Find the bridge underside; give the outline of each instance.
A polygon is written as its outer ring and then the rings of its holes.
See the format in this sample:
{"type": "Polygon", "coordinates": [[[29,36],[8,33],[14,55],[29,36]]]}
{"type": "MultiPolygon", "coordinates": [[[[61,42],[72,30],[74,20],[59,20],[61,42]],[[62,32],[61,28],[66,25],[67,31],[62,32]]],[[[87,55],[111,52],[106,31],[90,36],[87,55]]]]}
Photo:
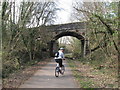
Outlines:
{"type": "Polygon", "coordinates": [[[75,32],[63,32],[59,34],[54,37],[52,41],[51,39],[50,46],[50,56],[54,56],[54,55],[57,50],[54,50],[55,47],[54,47],[56,43],[56,39],[57,40],[62,37],[65,36],[71,36],[75,37],[81,41],[81,48],[80,46],[81,50],[81,57],[84,57],[85,53],[85,49],[86,49],[85,45],[85,41],[86,41],[84,37],[81,35],[75,32]]]}
{"type": "Polygon", "coordinates": [[[64,36],[71,36],[75,37],[80,40],[84,40],[84,37],[81,35],[75,32],[63,32],[59,34],[54,37],[53,39],[56,40],[64,36]]]}
{"type": "Polygon", "coordinates": [[[75,37],[81,41],[81,56],[84,57],[86,53],[86,51],[88,44],[87,45],[88,41],[87,41],[85,36],[86,30],[86,26],[87,22],[76,22],[72,23],[69,23],[65,24],[55,25],[45,26],[45,27],[47,31],[52,33],[52,35],[53,39],[49,42],[49,46],[50,56],[54,56],[54,52],[57,52],[53,50],[54,46],[54,45],[57,39],[61,38],[59,37],[67,36],[71,36],[75,37]]]}

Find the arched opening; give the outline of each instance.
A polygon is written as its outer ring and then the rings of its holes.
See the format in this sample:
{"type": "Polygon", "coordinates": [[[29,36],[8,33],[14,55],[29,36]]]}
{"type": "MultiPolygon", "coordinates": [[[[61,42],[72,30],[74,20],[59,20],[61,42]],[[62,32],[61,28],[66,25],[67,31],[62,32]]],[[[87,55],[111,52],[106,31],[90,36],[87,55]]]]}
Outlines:
{"type": "Polygon", "coordinates": [[[81,35],[75,32],[63,32],[57,35],[52,39],[56,40],[60,38],[60,37],[67,36],[71,36],[75,37],[80,40],[84,40],[84,37],[81,35]]]}
{"type": "MultiPolygon", "coordinates": [[[[55,42],[60,38],[64,36],[70,36],[75,37],[81,41],[81,47],[80,45],[81,49],[81,56],[84,56],[84,50],[85,52],[84,48],[85,42],[85,38],[81,35],[75,32],[61,32],[60,34],[56,35],[50,43],[50,56],[54,56],[55,51],[56,53],[55,46],[55,42]]],[[[57,49],[57,48],[56,47],[56,49],[57,49]]]]}

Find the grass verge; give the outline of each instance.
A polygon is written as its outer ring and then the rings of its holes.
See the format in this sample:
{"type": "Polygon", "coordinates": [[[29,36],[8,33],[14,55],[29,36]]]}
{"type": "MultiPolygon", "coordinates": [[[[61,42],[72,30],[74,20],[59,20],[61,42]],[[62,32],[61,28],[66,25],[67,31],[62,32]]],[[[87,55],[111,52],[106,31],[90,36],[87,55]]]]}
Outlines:
{"type": "Polygon", "coordinates": [[[83,80],[84,76],[82,76],[81,72],[77,69],[77,65],[75,64],[73,60],[68,60],[69,66],[72,68],[73,74],[75,78],[79,85],[79,87],[84,88],[89,88],[93,87],[93,82],[91,81],[87,81],[87,83],[84,79],[83,80]]]}
{"type": "Polygon", "coordinates": [[[84,88],[118,88],[118,81],[117,76],[114,75],[113,73],[114,72],[110,73],[110,69],[104,68],[101,69],[95,68],[89,64],[84,62],[82,62],[78,60],[67,60],[69,64],[70,67],[72,68],[73,74],[75,78],[79,85],[79,87],[84,88]]]}

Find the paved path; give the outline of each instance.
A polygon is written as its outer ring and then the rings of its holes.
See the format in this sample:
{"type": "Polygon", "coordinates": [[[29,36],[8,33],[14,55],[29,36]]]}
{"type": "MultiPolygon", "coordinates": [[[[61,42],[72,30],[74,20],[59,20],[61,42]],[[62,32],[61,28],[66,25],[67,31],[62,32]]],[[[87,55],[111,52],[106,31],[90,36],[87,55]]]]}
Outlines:
{"type": "Polygon", "coordinates": [[[78,88],[78,86],[76,82],[75,81],[74,77],[72,75],[71,69],[69,68],[67,63],[68,62],[64,61],[64,64],[66,68],[65,74],[63,75],[58,76],[60,77],[55,77],[54,75],[54,71],[56,64],[54,61],[53,59],[52,61],[45,66],[41,69],[36,72],[33,77],[32,77],[22,85],[18,88],[78,88]]]}

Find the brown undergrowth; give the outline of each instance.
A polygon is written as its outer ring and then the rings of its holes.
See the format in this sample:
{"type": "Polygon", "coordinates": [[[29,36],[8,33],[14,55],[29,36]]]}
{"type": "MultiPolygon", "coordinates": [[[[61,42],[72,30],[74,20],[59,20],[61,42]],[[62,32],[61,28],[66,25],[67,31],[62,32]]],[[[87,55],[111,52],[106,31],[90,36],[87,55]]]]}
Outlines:
{"type": "Polygon", "coordinates": [[[78,60],[73,60],[75,61],[71,60],[68,60],[69,64],[72,69],[74,76],[79,84],[80,87],[83,88],[118,88],[118,79],[117,66],[112,68],[109,67],[109,64],[107,68],[107,66],[104,66],[108,64],[103,65],[101,67],[101,65],[97,67],[97,68],[93,66],[88,63],[84,63],[78,60]],[[102,68],[99,68],[100,67],[102,68]]]}

